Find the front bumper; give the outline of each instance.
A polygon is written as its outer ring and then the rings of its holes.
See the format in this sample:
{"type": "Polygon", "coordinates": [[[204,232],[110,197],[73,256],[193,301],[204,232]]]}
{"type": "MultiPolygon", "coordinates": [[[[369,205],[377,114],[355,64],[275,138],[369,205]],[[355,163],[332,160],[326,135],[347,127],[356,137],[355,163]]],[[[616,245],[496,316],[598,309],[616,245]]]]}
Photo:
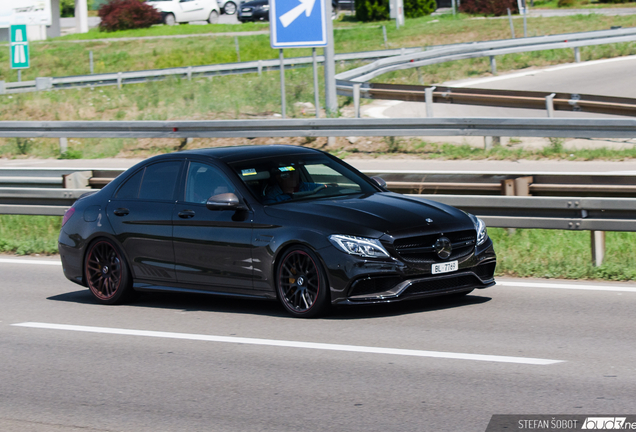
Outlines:
{"type": "Polygon", "coordinates": [[[489,287],[495,284],[494,275],[496,264],[496,255],[493,248],[492,242],[489,238],[484,245],[474,249],[471,253],[459,258],[459,268],[454,272],[432,275],[430,263],[414,264],[394,259],[390,260],[370,260],[332,250],[321,253],[328,273],[331,291],[332,304],[364,304],[385,303],[465,292],[489,287]]]}

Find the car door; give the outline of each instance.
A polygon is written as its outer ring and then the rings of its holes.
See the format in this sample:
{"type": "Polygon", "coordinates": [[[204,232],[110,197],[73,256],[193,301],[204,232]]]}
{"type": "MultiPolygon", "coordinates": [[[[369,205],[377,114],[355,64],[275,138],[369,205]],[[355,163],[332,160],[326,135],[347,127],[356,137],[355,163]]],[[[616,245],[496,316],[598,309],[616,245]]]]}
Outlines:
{"type": "Polygon", "coordinates": [[[176,273],[179,283],[196,284],[198,289],[227,292],[248,293],[252,291],[252,261],[251,250],[252,212],[245,210],[211,210],[206,207],[206,202],[211,196],[226,193],[237,193],[235,186],[219,168],[208,163],[192,160],[186,165],[184,189],[173,211],[174,239],[174,246],[176,261],[176,273]]]}
{"type": "Polygon", "coordinates": [[[185,22],[207,20],[208,17],[205,12],[204,4],[203,0],[179,0],[179,4],[182,11],[183,19],[179,19],[180,22],[185,22]]]}
{"type": "Polygon", "coordinates": [[[107,206],[107,214],[115,233],[129,260],[129,264],[134,278],[167,283],[176,281],[174,266],[174,251],[172,243],[172,215],[175,204],[176,187],[183,161],[164,161],[145,166],[128,178],[117,191],[107,206]]]}

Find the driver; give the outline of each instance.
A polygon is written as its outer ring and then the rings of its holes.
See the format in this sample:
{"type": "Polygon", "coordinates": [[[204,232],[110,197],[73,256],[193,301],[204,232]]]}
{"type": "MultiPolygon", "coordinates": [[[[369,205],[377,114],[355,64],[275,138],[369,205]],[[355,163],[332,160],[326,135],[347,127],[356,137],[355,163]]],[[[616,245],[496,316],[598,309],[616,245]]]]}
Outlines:
{"type": "Polygon", "coordinates": [[[263,202],[268,203],[279,202],[293,199],[293,193],[314,191],[319,188],[325,188],[328,186],[324,184],[305,182],[301,182],[299,173],[294,167],[288,166],[290,167],[281,167],[275,170],[274,175],[276,182],[277,183],[268,189],[263,202]]]}

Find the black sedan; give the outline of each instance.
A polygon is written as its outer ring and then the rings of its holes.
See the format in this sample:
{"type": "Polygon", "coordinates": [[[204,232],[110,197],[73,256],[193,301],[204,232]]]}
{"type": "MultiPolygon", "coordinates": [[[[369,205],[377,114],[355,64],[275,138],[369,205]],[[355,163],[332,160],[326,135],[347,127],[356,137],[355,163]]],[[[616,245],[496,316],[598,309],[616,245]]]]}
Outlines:
{"type": "Polygon", "coordinates": [[[335,157],[320,151],[301,147],[277,145],[207,149],[155,156],[134,166],[99,191],[80,198],[65,214],[58,245],[67,279],[88,287],[98,303],[115,304],[127,301],[138,291],[166,290],[276,299],[294,316],[309,317],[324,314],[331,305],[379,303],[442,295],[457,296],[494,285],[496,257],[483,221],[448,205],[389,192],[381,179],[371,179],[335,157]]]}
{"type": "Polygon", "coordinates": [[[253,0],[244,3],[239,6],[238,11],[237,18],[240,22],[259,21],[269,21],[269,0],[253,0]]]}

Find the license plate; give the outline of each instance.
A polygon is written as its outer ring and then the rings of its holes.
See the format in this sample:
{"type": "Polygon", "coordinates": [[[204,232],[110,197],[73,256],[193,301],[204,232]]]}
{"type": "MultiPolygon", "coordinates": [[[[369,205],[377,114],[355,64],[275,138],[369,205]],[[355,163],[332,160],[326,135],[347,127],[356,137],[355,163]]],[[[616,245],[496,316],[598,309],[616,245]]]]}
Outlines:
{"type": "Polygon", "coordinates": [[[252,16],[252,12],[242,12],[242,16],[252,16]]]}
{"type": "Polygon", "coordinates": [[[434,274],[446,273],[456,271],[458,268],[458,261],[456,260],[454,261],[437,264],[433,264],[431,273],[434,274]]]}

